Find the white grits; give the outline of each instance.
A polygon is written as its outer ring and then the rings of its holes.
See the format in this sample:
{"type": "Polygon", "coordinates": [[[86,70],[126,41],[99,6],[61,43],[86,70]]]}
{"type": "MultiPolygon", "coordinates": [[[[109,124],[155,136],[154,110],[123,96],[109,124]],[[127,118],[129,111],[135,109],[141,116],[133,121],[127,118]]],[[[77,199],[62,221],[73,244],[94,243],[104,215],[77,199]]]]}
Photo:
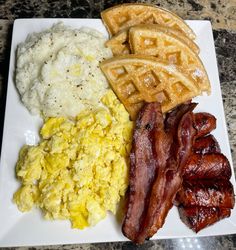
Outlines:
{"type": "Polygon", "coordinates": [[[75,116],[84,109],[93,109],[100,105],[100,99],[109,87],[107,82],[99,67],[99,62],[112,56],[110,49],[104,47],[105,39],[101,33],[93,29],[89,28],[74,29],[65,26],[61,23],[57,23],[51,28],[38,33],[34,33],[28,36],[25,42],[19,45],[17,51],[16,78],[16,85],[24,104],[32,114],[37,114],[48,117],[57,116],[75,116]]]}

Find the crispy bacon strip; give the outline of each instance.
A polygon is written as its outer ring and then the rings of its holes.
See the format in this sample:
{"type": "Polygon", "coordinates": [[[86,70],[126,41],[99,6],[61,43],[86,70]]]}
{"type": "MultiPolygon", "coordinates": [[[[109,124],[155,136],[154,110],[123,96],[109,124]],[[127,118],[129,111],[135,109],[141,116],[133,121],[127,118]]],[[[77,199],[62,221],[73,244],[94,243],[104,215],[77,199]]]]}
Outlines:
{"type": "Polygon", "coordinates": [[[235,202],[232,185],[229,181],[231,174],[231,170],[227,159],[220,152],[219,145],[212,135],[206,135],[216,127],[216,120],[214,116],[207,113],[201,113],[193,114],[192,111],[197,104],[191,103],[182,104],[167,114],[165,120],[162,115],[160,105],[156,103],[150,103],[145,105],[139,114],[136,124],[133,139],[133,144],[130,157],[131,162],[130,175],[130,189],[128,195],[128,207],[122,228],[124,235],[134,242],[140,244],[155,234],[157,230],[163,226],[166,217],[174,202],[174,198],[178,202],[181,219],[194,230],[197,231],[204,227],[230,215],[230,208],[233,208],[235,202]],[[213,177],[222,180],[218,182],[207,181],[213,177]],[[196,181],[195,178],[203,179],[203,177],[207,180],[196,181]],[[186,180],[182,183],[183,175],[186,180]]]}
{"type": "MultiPolygon", "coordinates": [[[[171,131],[172,141],[169,158],[167,161],[161,161],[157,169],[157,175],[152,188],[149,205],[142,229],[135,240],[135,242],[140,244],[144,242],[145,239],[152,237],[163,224],[167,215],[173,204],[174,199],[177,192],[181,186],[182,180],[182,168],[186,162],[189,155],[190,155],[192,142],[195,135],[195,130],[193,127],[193,121],[191,109],[195,107],[194,105],[184,106],[184,112],[179,106],[178,112],[175,111],[175,120],[171,114],[169,114],[167,122],[167,130],[171,131]],[[176,130],[174,132],[173,126],[176,130]],[[168,125],[172,124],[172,126],[168,125]]],[[[159,148],[163,146],[160,142],[154,146],[157,153],[157,158],[162,157],[164,152],[159,148]]]]}
{"type": "Polygon", "coordinates": [[[200,207],[196,206],[192,207],[185,207],[181,206],[178,208],[181,220],[190,228],[194,231],[197,232],[206,227],[213,224],[218,221],[225,218],[230,216],[231,212],[232,211],[228,208],[210,207],[200,207]]]}
{"type": "Polygon", "coordinates": [[[173,137],[176,132],[178,126],[181,119],[184,114],[188,112],[193,110],[197,105],[196,103],[185,103],[187,104],[182,104],[178,106],[170,112],[166,114],[165,122],[165,127],[166,133],[170,134],[173,137]]]}
{"type": "Polygon", "coordinates": [[[231,176],[231,169],[230,164],[228,160],[223,154],[219,153],[213,153],[211,154],[192,154],[183,169],[183,179],[187,180],[208,179],[213,179],[218,180],[220,179],[225,180],[229,180],[231,176]]]}
{"type": "Polygon", "coordinates": [[[153,148],[154,142],[153,137],[162,127],[163,122],[163,118],[160,105],[157,103],[151,103],[145,105],[139,114],[138,118],[136,122],[136,126],[133,137],[133,142],[132,149],[130,157],[131,162],[130,171],[130,186],[128,202],[128,207],[125,219],[122,228],[123,234],[128,238],[134,242],[142,226],[142,222],[146,212],[149,201],[150,191],[156,174],[156,170],[157,166],[156,159],[154,155],[153,148]]]}

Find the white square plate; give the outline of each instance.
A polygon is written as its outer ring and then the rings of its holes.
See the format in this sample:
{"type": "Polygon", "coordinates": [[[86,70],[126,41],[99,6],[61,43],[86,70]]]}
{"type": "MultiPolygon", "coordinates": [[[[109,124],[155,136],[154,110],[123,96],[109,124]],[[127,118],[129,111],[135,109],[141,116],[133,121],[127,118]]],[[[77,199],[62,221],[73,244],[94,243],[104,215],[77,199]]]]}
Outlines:
{"type": "MultiPolygon", "coordinates": [[[[15,179],[15,165],[17,161],[19,151],[22,146],[39,140],[38,133],[39,129],[42,124],[42,120],[38,117],[33,117],[21,103],[14,84],[15,56],[17,45],[25,40],[29,33],[41,31],[60,21],[75,28],[86,26],[94,28],[100,31],[107,36],[107,32],[100,19],[20,19],[15,21],[13,30],[7,96],[4,130],[2,145],[0,172],[0,246],[46,245],[53,244],[87,243],[92,242],[122,241],[127,240],[121,233],[121,226],[113,215],[108,214],[107,218],[99,223],[94,227],[88,228],[82,231],[71,229],[69,221],[48,221],[43,218],[39,210],[34,210],[28,213],[23,213],[19,212],[15,204],[12,203],[12,196],[19,186],[19,182],[15,179]]],[[[201,51],[200,56],[207,70],[210,80],[212,88],[212,94],[209,96],[202,96],[194,99],[194,101],[199,102],[196,111],[202,111],[209,112],[217,117],[217,128],[213,133],[219,143],[223,153],[227,156],[233,169],[225,119],[218,73],[214,43],[211,25],[209,21],[187,21],[198,37],[196,41],[199,46],[201,51]]],[[[203,230],[196,235],[182,223],[179,217],[177,209],[174,206],[169,213],[164,225],[152,239],[203,236],[229,234],[236,233],[236,209],[233,210],[231,217],[223,220],[203,230]]],[[[233,174],[231,181],[236,188],[234,174],[233,174]]]]}

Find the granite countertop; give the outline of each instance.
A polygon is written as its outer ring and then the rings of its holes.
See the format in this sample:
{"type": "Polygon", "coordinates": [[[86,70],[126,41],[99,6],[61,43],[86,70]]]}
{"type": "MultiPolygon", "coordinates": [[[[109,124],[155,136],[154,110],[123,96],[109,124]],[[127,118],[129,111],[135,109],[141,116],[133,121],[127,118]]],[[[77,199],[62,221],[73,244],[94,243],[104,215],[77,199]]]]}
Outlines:
{"type": "MultiPolygon", "coordinates": [[[[61,1],[57,0],[53,1],[18,0],[14,1],[10,0],[0,1],[0,105],[0,137],[2,134],[2,130],[4,114],[7,80],[11,39],[12,25],[14,19],[18,18],[49,17],[87,17],[92,18],[99,17],[102,10],[119,3],[130,2],[145,2],[155,4],[173,11],[185,19],[203,19],[210,20],[212,24],[219,70],[221,86],[225,111],[234,166],[236,166],[236,68],[236,1],[232,0],[219,0],[215,1],[201,0],[181,0],[177,1],[171,0],[166,0],[132,1],[102,0],[61,1]]],[[[21,247],[20,250],[33,249],[137,249],[209,249],[236,249],[236,235],[223,236],[197,238],[188,238],[169,240],[163,240],[149,241],[140,247],[137,247],[130,242],[68,245],[58,246],[34,247],[21,247]]]]}

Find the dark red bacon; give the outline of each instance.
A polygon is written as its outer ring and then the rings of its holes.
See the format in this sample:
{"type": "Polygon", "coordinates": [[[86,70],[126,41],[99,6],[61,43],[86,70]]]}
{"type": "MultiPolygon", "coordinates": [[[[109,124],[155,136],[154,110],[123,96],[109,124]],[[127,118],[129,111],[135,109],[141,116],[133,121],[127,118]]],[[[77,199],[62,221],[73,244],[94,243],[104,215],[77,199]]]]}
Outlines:
{"type": "Polygon", "coordinates": [[[191,147],[195,132],[193,125],[192,109],[196,106],[192,104],[181,105],[177,111],[173,110],[174,114],[170,113],[164,126],[164,119],[158,104],[151,103],[146,105],[139,115],[136,126],[131,156],[130,185],[128,209],[126,215],[122,228],[124,235],[136,243],[143,243],[145,239],[149,238],[162,226],[169,211],[173,205],[173,201],[177,192],[181,186],[182,180],[181,176],[182,168],[186,163],[187,159],[191,152],[191,147]]]}
{"type": "Polygon", "coordinates": [[[154,134],[159,133],[159,132],[163,126],[163,118],[160,106],[158,103],[151,103],[145,105],[139,114],[138,118],[136,122],[136,126],[133,137],[133,141],[132,150],[130,156],[131,163],[130,170],[130,182],[128,203],[128,207],[124,222],[122,228],[124,235],[132,241],[136,241],[137,234],[138,234],[142,226],[142,222],[146,213],[147,207],[148,206],[150,193],[153,182],[156,175],[157,161],[153,151],[154,139],[154,134]]]}
{"type": "Polygon", "coordinates": [[[166,133],[171,134],[175,133],[179,124],[180,121],[184,114],[188,112],[189,111],[193,111],[193,109],[198,105],[195,103],[185,103],[187,104],[182,104],[178,106],[170,112],[166,114],[166,117],[164,122],[165,126],[165,129],[166,133]]]}
{"type": "Polygon", "coordinates": [[[229,180],[231,176],[231,170],[229,162],[225,156],[220,153],[220,148],[214,136],[209,134],[216,126],[216,120],[214,116],[208,113],[199,113],[193,114],[192,112],[197,104],[189,102],[178,106],[166,115],[164,120],[159,103],[150,103],[145,105],[139,114],[137,119],[133,137],[133,143],[130,158],[130,185],[128,195],[128,203],[127,212],[122,227],[123,234],[137,244],[141,244],[147,239],[151,237],[163,226],[166,217],[174,203],[178,205],[180,216],[183,222],[196,232],[230,215],[230,209],[234,208],[235,200],[233,187],[229,180]]]}
{"type": "Polygon", "coordinates": [[[183,117],[178,128],[177,133],[178,140],[176,141],[175,152],[169,159],[167,162],[166,167],[157,173],[157,177],[154,183],[152,190],[149,207],[147,213],[142,231],[138,237],[137,242],[141,244],[144,240],[153,236],[157,231],[157,230],[163,226],[166,217],[173,204],[174,199],[177,192],[181,186],[182,181],[181,174],[181,169],[192,149],[188,147],[189,143],[193,138],[195,131],[192,126],[191,113],[186,113],[183,117]]]}

